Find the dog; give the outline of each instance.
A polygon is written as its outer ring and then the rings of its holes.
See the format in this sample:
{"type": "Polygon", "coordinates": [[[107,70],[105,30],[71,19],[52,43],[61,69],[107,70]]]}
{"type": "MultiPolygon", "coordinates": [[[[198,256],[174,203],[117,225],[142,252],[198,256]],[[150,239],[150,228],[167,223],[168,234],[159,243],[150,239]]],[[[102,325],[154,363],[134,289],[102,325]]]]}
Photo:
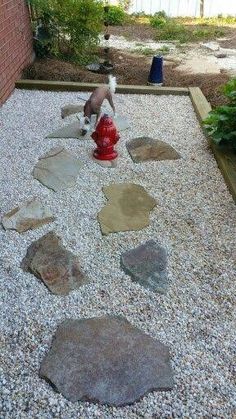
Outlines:
{"type": "Polygon", "coordinates": [[[109,75],[109,84],[107,85],[96,88],[84,105],[83,116],[78,118],[80,122],[81,129],[81,133],[84,137],[91,128],[91,119],[92,115],[96,115],[96,119],[95,126],[96,126],[99,120],[101,113],[101,109],[103,101],[107,99],[113,111],[115,116],[115,107],[113,101],[112,94],[114,94],[116,89],[117,84],[116,81],[116,77],[109,75]]]}

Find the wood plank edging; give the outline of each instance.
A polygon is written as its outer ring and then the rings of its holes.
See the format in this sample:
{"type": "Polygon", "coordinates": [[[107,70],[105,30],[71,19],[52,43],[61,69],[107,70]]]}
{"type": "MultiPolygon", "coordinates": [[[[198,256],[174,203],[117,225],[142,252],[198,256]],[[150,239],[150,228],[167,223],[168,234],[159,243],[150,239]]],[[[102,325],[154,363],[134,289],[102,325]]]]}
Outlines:
{"type": "Polygon", "coordinates": [[[190,97],[199,121],[208,140],[218,165],[235,202],[236,204],[236,155],[229,153],[227,154],[222,152],[215,144],[209,135],[207,134],[202,125],[202,121],[206,118],[208,114],[211,110],[211,106],[202,92],[200,88],[196,87],[189,87],[190,97]]]}
{"type": "MultiPolygon", "coordinates": [[[[54,91],[91,91],[95,88],[105,84],[95,83],[86,83],[72,82],[54,81],[21,79],[15,82],[15,87],[21,89],[39,90],[54,91]]],[[[116,89],[117,93],[138,94],[144,94],[165,95],[169,94],[176,95],[189,95],[189,88],[173,87],[159,87],[151,86],[129,85],[118,85],[116,89]]]]}

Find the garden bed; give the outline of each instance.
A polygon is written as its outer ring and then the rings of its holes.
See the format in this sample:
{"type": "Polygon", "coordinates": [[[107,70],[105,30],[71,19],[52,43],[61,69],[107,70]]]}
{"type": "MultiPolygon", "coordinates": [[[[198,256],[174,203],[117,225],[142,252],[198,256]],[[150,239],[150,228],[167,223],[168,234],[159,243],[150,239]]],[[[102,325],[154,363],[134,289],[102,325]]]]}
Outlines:
{"type": "MultiPolygon", "coordinates": [[[[197,119],[188,94],[180,95],[115,94],[117,113],[131,120],[131,128],[123,132],[117,148],[120,155],[116,169],[99,167],[91,158],[94,142],[86,140],[45,138],[50,132],[67,123],[60,120],[60,108],[67,103],[78,103],[78,96],[88,98],[87,92],[55,92],[16,90],[1,110],[2,127],[1,144],[1,168],[3,172],[1,196],[5,196],[1,208],[2,215],[24,201],[36,196],[50,208],[56,218],[53,223],[20,235],[13,231],[1,231],[1,280],[4,291],[3,358],[3,417],[66,417],[86,416],[90,418],[123,418],[185,416],[190,417],[198,416],[234,417],[233,359],[233,323],[234,270],[232,256],[235,238],[232,227],[235,221],[235,206],[197,119]],[[151,392],[132,406],[115,408],[82,402],[71,403],[53,390],[48,383],[38,377],[39,366],[51,343],[52,336],[58,324],[64,319],[102,316],[106,314],[122,315],[139,328],[170,347],[175,386],[171,392],[151,392]],[[60,235],[66,248],[78,255],[80,263],[90,282],[68,296],[60,297],[51,294],[42,282],[29,273],[22,272],[20,265],[29,245],[51,230],[60,235]],[[102,236],[96,215],[107,202],[101,187],[122,182],[136,183],[144,187],[157,203],[150,216],[150,225],[143,230],[124,232],[102,236]],[[166,295],[156,294],[133,282],[120,267],[120,254],[149,239],[153,239],[166,248],[168,256],[168,289],[166,295]],[[64,191],[53,193],[33,178],[32,171],[39,158],[52,148],[59,145],[63,146],[84,163],[75,186],[64,191]],[[142,135],[160,139],[173,146],[182,155],[180,160],[133,163],[126,149],[126,141],[142,135]]],[[[67,122],[74,121],[75,116],[70,116],[67,122]]]]}

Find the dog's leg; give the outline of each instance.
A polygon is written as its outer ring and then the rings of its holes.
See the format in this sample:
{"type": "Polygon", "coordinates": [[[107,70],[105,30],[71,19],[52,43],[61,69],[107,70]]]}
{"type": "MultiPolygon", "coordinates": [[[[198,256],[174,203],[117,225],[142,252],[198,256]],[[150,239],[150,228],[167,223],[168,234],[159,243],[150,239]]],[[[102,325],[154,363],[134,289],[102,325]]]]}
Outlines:
{"type": "Polygon", "coordinates": [[[113,112],[115,116],[115,107],[113,101],[112,95],[110,91],[108,91],[106,97],[106,98],[108,101],[113,111],[113,112]]]}

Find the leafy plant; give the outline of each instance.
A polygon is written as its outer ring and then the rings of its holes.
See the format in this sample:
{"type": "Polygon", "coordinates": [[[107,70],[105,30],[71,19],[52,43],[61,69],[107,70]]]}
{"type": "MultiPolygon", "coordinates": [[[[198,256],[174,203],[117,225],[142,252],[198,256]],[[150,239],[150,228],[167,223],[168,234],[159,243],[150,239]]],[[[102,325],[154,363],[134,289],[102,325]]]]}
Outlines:
{"type": "Polygon", "coordinates": [[[154,14],[154,15],[150,17],[150,23],[153,28],[158,28],[163,27],[167,23],[169,19],[164,11],[160,11],[154,14]]]}
{"type": "Polygon", "coordinates": [[[103,2],[99,0],[29,0],[34,9],[36,14],[40,19],[46,15],[49,19],[49,26],[52,25],[57,29],[52,35],[53,52],[57,55],[65,57],[70,60],[85,63],[89,61],[91,56],[94,52],[95,48],[99,41],[99,33],[101,32],[103,24],[103,2]]]}
{"type": "Polygon", "coordinates": [[[110,25],[119,26],[124,24],[127,18],[127,15],[125,11],[121,6],[117,6],[111,5],[108,10],[107,17],[109,26],[110,25]]]}
{"type": "Polygon", "coordinates": [[[228,82],[224,87],[223,91],[225,95],[228,99],[228,105],[220,106],[216,108],[210,112],[208,117],[204,120],[204,125],[207,131],[212,137],[215,144],[225,146],[232,149],[236,152],[236,78],[228,82]]]}

